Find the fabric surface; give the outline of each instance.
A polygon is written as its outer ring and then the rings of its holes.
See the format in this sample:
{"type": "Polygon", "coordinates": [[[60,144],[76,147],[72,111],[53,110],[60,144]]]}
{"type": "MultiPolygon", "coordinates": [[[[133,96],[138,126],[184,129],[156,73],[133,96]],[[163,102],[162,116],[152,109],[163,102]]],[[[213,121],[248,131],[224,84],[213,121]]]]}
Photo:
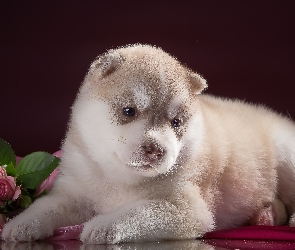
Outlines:
{"type": "Polygon", "coordinates": [[[227,229],[209,232],[202,237],[205,239],[231,239],[254,240],[262,240],[285,241],[295,241],[295,227],[281,226],[249,226],[245,227],[231,229],[227,229]]]}
{"type": "MultiPolygon", "coordinates": [[[[295,241],[295,227],[281,226],[249,226],[245,227],[231,229],[227,229],[209,232],[204,235],[201,239],[220,239],[243,240],[260,240],[283,241],[295,241]]],[[[75,225],[77,226],[62,227],[55,230],[53,236],[48,239],[50,240],[67,240],[78,239],[79,235],[83,229],[83,225],[75,225]]]]}
{"type": "MultiPolygon", "coordinates": [[[[220,249],[259,250],[295,250],[295,227],[281,226],[247,226],[249,227],[244,227],[232,229],[225,229],[206,233],[201,239],[196,239],[205,243],[205,244],[213,246],[216,250],[220,249]]],[[[80,249],[81,244],[78,240],[79,236],[83,229],[83,225],[76,225],[74,226],[62,227],[55,230],[53,236],[48,238],[45,240],[52,245],[60,247],[57,249],[80,249]]]]}
{"type": "MultiPolygon", "coordinates": [[[[281,226],[247,226],[249,227],[244,227],[232,229],[227,229],[210,232],[206,233],[200,240],[209,245],[214,246],[216,250],[220,248],[225,249],[256,250],[295,250],[295,227],[281,226]]],[[[56,242],[59,244],[67,245],[66,241],[78,240],[79,236],[83,229],[82,225],[73,226],[60,228],[54,231],[54,235],[46,240],[52,242],[56,242]]]]}

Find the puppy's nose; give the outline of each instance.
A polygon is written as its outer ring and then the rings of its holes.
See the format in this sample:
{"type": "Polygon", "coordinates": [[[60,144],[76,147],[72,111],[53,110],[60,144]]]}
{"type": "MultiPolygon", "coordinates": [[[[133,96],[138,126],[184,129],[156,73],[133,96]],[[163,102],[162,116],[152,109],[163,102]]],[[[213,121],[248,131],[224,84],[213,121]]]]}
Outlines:
{"type": "Polygon", "coordinates": [[[143,149],[146,157],[150,160],[160,160],[164,155],[164,149],[158,145],[153,143],[149,143],[147,144],[142,146],[143,149]]]}

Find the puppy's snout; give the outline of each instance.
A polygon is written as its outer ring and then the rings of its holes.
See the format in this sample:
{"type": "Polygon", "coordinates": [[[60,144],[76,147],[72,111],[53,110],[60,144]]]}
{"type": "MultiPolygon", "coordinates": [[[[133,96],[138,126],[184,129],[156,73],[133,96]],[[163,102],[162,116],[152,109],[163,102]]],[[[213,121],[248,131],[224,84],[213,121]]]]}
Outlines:
{"type": "Polygon", "coordinates": [[[161,160],[164,155],[164,149],[158,145],[153,143],[149,143],[147,144],[142,146],[142,147],[144,151],[145,156],[150,160],[161,160]]]}

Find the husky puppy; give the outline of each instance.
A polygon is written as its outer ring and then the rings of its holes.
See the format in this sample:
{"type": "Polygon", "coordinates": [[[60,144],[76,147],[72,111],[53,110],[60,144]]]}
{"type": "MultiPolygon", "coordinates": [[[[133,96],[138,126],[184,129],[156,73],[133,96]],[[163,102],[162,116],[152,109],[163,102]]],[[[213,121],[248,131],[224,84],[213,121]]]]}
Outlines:
{"type": "Polygon", "coordinates": [[[160,49],[152,46],[138,44],[109,51],[98,58],[90,67],[73,106],[68,131],[63,144],[64,153],[60,166],[61,173],[50,193],[37,201],[5,226],[2,236],[5,241],[31,241],[45,238],[52,235],[54,229],[59,227],[84,223],[84,228],[80,238],[84,243],[109,244],[122,242],[194,239],[211,230],[248,225],[266,215],[275,224],[295,225],[295,127],[293,122],[263,107],[201,94],[207,86],[206,81],[199,75],[181,64],[174,58],[160,49]],[[268,215],[268,207],[275,208],[275,212],[268,215]]]}

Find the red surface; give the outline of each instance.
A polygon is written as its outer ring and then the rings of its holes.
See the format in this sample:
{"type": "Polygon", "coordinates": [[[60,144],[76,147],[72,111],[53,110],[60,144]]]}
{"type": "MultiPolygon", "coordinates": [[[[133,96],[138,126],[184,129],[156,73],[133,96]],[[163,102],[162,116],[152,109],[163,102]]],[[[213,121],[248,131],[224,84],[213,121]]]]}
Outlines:
{"type": "Polygon", "coordinates": [[[247,226],[249,227],[244,227],[233,229],[227,229],[210,232],[206,233],[203,238],[206,239],[231,239],[254,240],[262,240],[285,241],[295,241],[295,227],[281,226],[247,226]]]}
{"type": "Polygon", "coordinates": [[[295,227],[281,226],[249,226],[240,228],[220,230],[206,233],[203,238],[204,242],[213,246],[222,247],[226,249],[255,250],[278,250],[282,249],[287,250],[295,250],[295,227]]]}

